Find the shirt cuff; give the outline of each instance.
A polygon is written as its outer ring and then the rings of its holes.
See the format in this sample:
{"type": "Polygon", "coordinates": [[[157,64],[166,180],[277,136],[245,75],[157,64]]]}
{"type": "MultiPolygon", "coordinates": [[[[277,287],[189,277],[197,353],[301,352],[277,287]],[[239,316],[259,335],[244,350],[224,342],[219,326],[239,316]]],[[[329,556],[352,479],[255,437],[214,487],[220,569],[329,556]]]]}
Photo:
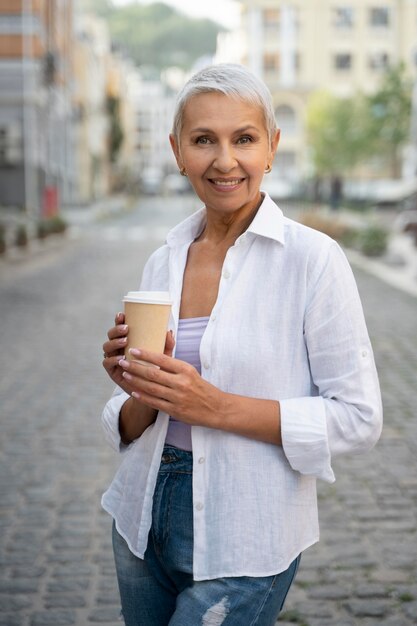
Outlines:
{"type": "Polygon", "coordinates": [[[331,458],[327,433],[326,418],[326,412],[323,398],[318,397],[305,397],[293,399],[280,400],[281,420],[281,433],[283,450],[292,468],[302,474],[313,476],[331,483],[336,480],[331,465],[331,458]]]}
{"type": "Polygon", "coordinates": [[[121,442],[119,427],[119,414],[124,403],[129,399],[129,395],[119,388],[116,389],[112,396],[105,406],[103,411],[101,420],[106,440],[110,445],[114,449],[118,452],[122,452],[128,449],[129,446],[127,446],[121,442]]]}

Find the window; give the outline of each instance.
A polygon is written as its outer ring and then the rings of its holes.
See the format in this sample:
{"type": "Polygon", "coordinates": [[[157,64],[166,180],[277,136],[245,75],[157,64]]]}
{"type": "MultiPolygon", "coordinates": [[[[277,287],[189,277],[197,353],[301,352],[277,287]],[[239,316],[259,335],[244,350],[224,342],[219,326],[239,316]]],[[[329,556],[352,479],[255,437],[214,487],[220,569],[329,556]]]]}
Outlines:
{"type": "Polygon", "coordinates": [[[352,29],[354,25],[354,13],[353,8],[349,7],[335,7],[333,10],[333,24],[336,28],[341,29],[352,29]]]}
{"type": "Polygon", "coordinates": [[[343,71],[350,70],[352,66],[352,55],[349,53],[339,53],[335,55],[334,60],[334,65],[335,69],[339,71],[343,71]]]}
{"type": "Polygon", "coordinates": [[[286,136],[290,135],[294,135],[297,131],[297,120],[296,115],[294,110],[291,106],[287,105],[281,105],[276,108],[275,114],[278,126],[286,136]]]}
{"type": "Polygon", "coordinates": [[[18,123],[13,123],[7,127],[0,127],[0,164],[10,166],[16,165],[20,162],[22,157],[21,153],[22,149],[20,127],[18,123]]]}
{"type": "Polygon", "coordinates": [[[44,33],[44,30],[41,24],[39,17],[32,15],[9,15],[5,14],[0,16],[0,34],[21,34],[25,28],[29,33],[38,34],[44,33]]]}
{"type": "Polygon", "coordinates": [[[279,55],[275,53],[275,54],[271,53],[267,53],[265,54],[264,55],[264,69],[265,73],[278,72],[280,67],[279,55]]]}
{"type": "Polygon", "coordinates": [[[388,68],[389,64],[389,55],[385,52],[374,52],[369,55],[368,60],[369,68],[376,71],[380,70],[384,70],[388,68]]]}
{"type": "Polygon", "coordinates": [[[296,158],[296,154],[290,151],[278,150],[274,159],[274,170],[276,170],[280,178],[289,179],[295,178],[297,175],[296,158]]]}
{"type": "Polygon", "coordinates": [[[390,24],[390,12],[388,7],[372,7],[369,11],[369,23],[371,27],[376,28],[388,28],[390,24]]]}
{"type": "Polygon", "coordinates": [[[7,132],[5,128],[0,128],[0,163],[4,163],[6,161],[7,147],[7,132]]]}
{"type": "Polygon", "coordinates": [[[265,9],[263,12],[263,26],[266,31],[275,31],[279,30],[280,26],[280,9],[265,9]]]}

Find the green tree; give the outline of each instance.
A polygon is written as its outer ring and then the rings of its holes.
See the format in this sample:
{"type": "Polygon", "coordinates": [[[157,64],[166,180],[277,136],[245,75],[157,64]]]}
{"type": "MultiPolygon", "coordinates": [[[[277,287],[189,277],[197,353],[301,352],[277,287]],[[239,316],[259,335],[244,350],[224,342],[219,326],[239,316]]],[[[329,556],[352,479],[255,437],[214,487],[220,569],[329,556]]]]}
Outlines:
{"type": "Polygon", "coordinates": [[[412,94],[412,85],[410,80],[407,76],[404,64],[400,64],[395,67],[391,68],[384,74],[381,85],[376,93],[368,97],[368,123],[367,136],[374,154],[385,154],[391,169],[391,174],[394,178],[399,176],[401,172],[401,150],[409,138],[412,94]]]}
{"type": "Polygon", "coordinates": [[[207,19],[193,19],[178,11],[162,2],[157,2],[147,5],[131,2],[123,6],[115,7],[110,0],[83,0],[84,8],[92,11],[105,19],[108,23],[112,40],[130,55],[138,66],[154,67],[159,71],[164,68],[175,65],[188,70],[200,56],[214,53],[216,48],[217,34],[224,29],[214,21],[207,19]]]}
{"type": "Polygon", "coordinates": [[[113,4],[112,0],[80,0],[80,8],[85,11],[91,12],[102,17],[106,17],[114,11],[117,10],[113,4]]]}
{"type": "Polygon", "coordinates": [[[375,156],[385,159],[390,168],[392,177],[399,177],[401,169],[401,150],[409,137],[412,90],[412,85],[406,74],[405,65],[399,65],[390,69],[383,75],[380,86],[374,94],[367,96],[360,94],[344,99],[322,92],[314,94],[310,100],[307,112],[307,134],[314,168],[317,176],[343,176],[350,172],[358,165],[375,156]]]}
{"type": "Polygon", "coordinates": [[[360,96],[342,99],[325,92],[316,92],[310,100],[307,112],[307,135],[314,168],[317,176],[338,176],[342,178],[348,173],[363,159],[371,153],[365,130],[368,125],[366,100],[360,96]]]}
{"type": "Polygon", "coordinates": [[[109,130],[109,151],[110,161],[115,164],[116,161],[124,140],[124,135],[121,123],[120,114],[120,99],[109,95],[107,98],[107,112],[109,116],[110,125],[109,130]]]}

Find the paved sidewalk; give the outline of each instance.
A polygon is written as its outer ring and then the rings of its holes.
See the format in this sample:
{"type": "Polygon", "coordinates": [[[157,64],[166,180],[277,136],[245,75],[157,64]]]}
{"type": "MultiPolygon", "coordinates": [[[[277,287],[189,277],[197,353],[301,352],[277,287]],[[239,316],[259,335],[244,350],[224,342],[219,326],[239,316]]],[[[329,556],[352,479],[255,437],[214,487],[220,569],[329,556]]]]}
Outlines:
{"type": "MultiPolygon", "coordinates": [[[[0,626],[119,625],[119,604],[110,541],[110,518],[100,508],[100,495],[111,479],[119,459],[104,443],[99,424],[99,413],[113,386],[102,372],[100,345],[126,290],[136,284],[143,261],[159,242],[150,235],[140,241],[104,240],[98,228],[78,240],[69,237],[29,258],[0,262],[0,313],[3,327],[0,369],[1,438],[0,446],[0,626]]],[[[304,553],[300,571],[279,623],[285,626],[411,626],[417,623],[417,426],[415,415],[415,395],[417,364],[417,298],[355,267],[381,380],[385,412],[385,425],[381,441],[370,454],[335,460],[336,484],[319,484],[321,542],[304,553]]]]}
{"type": "Polygon", "coordinates": [[[320,482],[318,487],[321,528],[321,542],[305,552],[296,585],[290,594],[286,608],[290,623],[309,626],[408,626],[417,624],[417,425],[414,396],[417,368],[417,299],[357,269],[356,275],[374,348],[381,384],[384,408],[384,427],[381,440],[370,454],[341,457],[334,462],[337,482],[330,486],[320,482]]]}

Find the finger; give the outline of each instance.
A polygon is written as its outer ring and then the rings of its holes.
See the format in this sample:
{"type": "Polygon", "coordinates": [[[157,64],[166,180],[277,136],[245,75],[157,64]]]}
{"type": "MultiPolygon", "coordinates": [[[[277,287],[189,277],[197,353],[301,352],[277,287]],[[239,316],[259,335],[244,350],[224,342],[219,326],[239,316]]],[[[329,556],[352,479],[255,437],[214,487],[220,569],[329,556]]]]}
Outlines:
{"type": "Polygon", "coordinates": [[[150,394],[167,398],[166,392],[171,389],[175,389],[176,385],[176,375],[165,371],[157,367],[152,367],[148,365],[144,365],[136,361],[128,361],[126,358],[119,361],[120,367],[124,370],[124,374],[127,380],[134,380],[141,389],[146,391],[150,394]]]}
{"type": "Polygon", "coordinates": [[[144,396],[168,402],[173,403],[175,396],[175,392],[168,387],[160,385],[132,375],[125,371],[123,371],[122,378],[126,384],[130,385],[131,389],[137,393],[137,397],[144,396]]]}
{"type": "Polygon", "coordinates": [[[123,312],[118,312],[115,317],[115,325],[124,324],[125,320],[125,316],[123,312]]]}
{"type": "Polygon", "coordinates": [[[115,339],[107,341],[103,344],[103,352],[107,354],[118,353],[121,351],[124,351],[127,343],[127,337],[120,337],[115,339]]]}
{"type": "Polygon", "coordinates": [[[124,324],[121,324],[114,327],[113,327],[108,331],[107,335],[109,339],[114,339],[122,336],[126,336],[128,332],[128,326],[124,324]]]}
{"type": "Polygon", "coordinates": [[[167,372],[176,373],[180,373],[184,367],[182,362],[164,354],[157,353],[147,350],[133,348],[129,350],[132,357],[139,359],[148,363],[155,365],[159,367],[167,372]]]}
{"type": "Polygon", "coordinates": [[[168,356],[172,356],[173,350],[175,346],[175,341],[173,332],[172,330],[167,332],[165,345],[164,354],[168,356]]]}
{"type": "Polygon", "coordinates": [[[169,415],[171,412],[172,407],[172,403],[162,398],[157,397],[141,392],[132,391],[131,395],[142,403],[150,407],[159,411],[163,411],[169,415]]]}
{"type": "Polygon", "coordinates": [[[119,366],[120,361],[124,359],[124,355],[122,354],[119,354],[115,355],[108,355],[103,358],[103,364],[105,364],[105,368],[108,369],[112,369],[116,370],[119,366]]]}

